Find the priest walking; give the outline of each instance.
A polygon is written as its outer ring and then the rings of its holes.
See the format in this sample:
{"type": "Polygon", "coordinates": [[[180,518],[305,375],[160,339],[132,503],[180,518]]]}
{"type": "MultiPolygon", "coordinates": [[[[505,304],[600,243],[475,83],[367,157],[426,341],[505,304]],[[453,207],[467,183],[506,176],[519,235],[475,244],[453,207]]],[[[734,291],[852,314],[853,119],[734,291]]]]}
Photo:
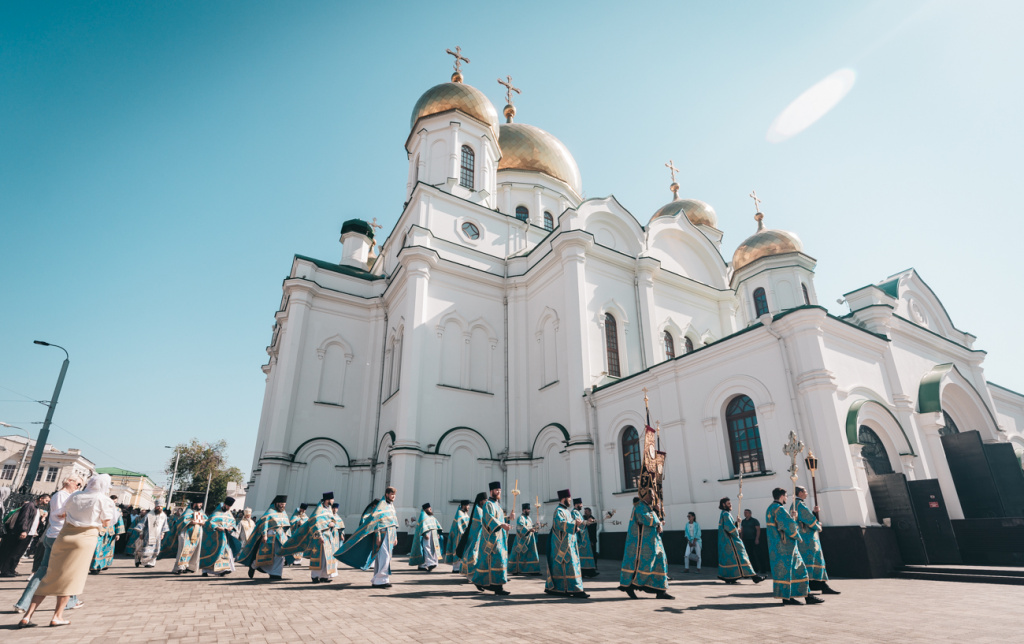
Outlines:
{"type": "Polygon", "coordinates": [[[394,506],[394,502],[397,492],[394,487],[387,487],[383,497],[369,506],[364,514],[360,526],[335,555],[336,559],[352,567],[367,570],[372,566],[375,571],[370,584],[375,588],[390,588],[390,567],[393,548],[397,540],[397,516],[394,506]]]}
{"type": "Polygon", "coordinates": [[[202,571],[202,576],[208,577],[211,573],[220,576],[225,576],[233,572],[235,568],[235,554],[241,549],[238,541],[232,534],[236,526],[236,522],[230,510],[236,501],[231,497],[226,497],[223,502],[210,516],[204,527],[204,531],[200,549],[200,559],[199,564],[202,571]]]}
{"type": "Polygon", "coordinates": [[[552,526],[549,540],[548,557],[549,574],[545,584],[545,593],[551,595],[565,595],[577,598],[588,598],[588,594],[584,592],[577,546],[577,535],[583,523],[582,518],[575,518],[570,508],[571,494],[569,489],[558,491],[559,502],[552,519],[552,526]]]}
{"type": "Polygon", "coordinates": [[[282,552],[288,541],[290,524],[286,511],[287,495],[277,495],[267,510],[257,521],[251,536],[239,556],[238,563],[249,567],[248,575],[251,580],[257,572],[266,573],[272,581],[282,580],[285,558],[282,552]]]}
{"type": "Polygon", "coordinates": [[[796,520],[799,526],[799,535],[798,548],[807,570],[809,581],[809,590],[816,590],[826,594],[841,594],[829,586],[825,562],[819,536],[822,526],[818,518],[819,509],[817,505],[812,510],[806,505],[807,491],[805,487],[797,486],[795,490],[795,498],[791,511],[796,511],[796,520]]]}
{"type": "Polygon", "coordinates": [[[531,507],[528,502],[522,504],[522,512],[516,523],[516,535],[509,561],[508,568],[509,574],[515,574],[539,576],[541,571],[536,535],[538,528],[530,517],[531,507]]]}
{"type": "Polygon", "coordinates": [[[721,511],[718,532],[718,578],[729,584],[736,584],[741,578],[750,577],[755,584],[759,583],[765,579],[754,572],[745,549],[738,526],[731,514],[732,505],[729,497],[725,497],[720,500],[719,507],[721,511]]]}
{"type": "Polygon", "coordinates": [[[504,590],[503,586],[507,583],[507,566],[508,562],[507,535],[511,528],[500,505],[502,491],[500,482],[495,481],[489,484],[490,497],[483,506],[478,562],[471,580],[480,591],[489,590],[500,596],[510,595],[509,591],[504,590]]]}
{"type": "Polygon", "coordinates": [[[460,572],[462,563],[461,558],[457,554],[458,545],[464,533],[468,528],[470,519],[468,511],[470,504],[469,500],[462,500],[452,522],[446,542],[444,563],[453,565],[452,573],[456,573],[460,572]]]}
{"type": "Polygon", "coordinates": [[[657,599],[675,599],[667,591],[667,559],[662,540],[663,525],[660,519],[649,503],[651,496],[649,492],[642,497],[634,497],[634,506],[628,528],[623,560],[621,567],[619,590],[626,592],[632,600],[637,598],[636,589],[655,594],[657,599]]]}
{"type": "Polygon", "coordinates": [[[162,499],[157,499],[154,510],[136,520],[133,533],[134,537],[133,548],[136,568],[143,565],[148,568],[155,567],[161,544],[165,534],[169,532],[169,520],[163,509],[164,503],[162,499]]]}
{"type": "Polygon", "coordinates": [[[582,521],[582,526],[577,535],[577,541],[579,554],[581,573],[583,576],[588,578],[595,577],[599,574],[596,568],[596,563],[589,533],[588,527],[596,522],[595,518],[586,519],[583,514],[583,502],[582,498],[573,498],[573,518],[582,521]]]}
{"type": "Polygon", "coordinates": [[[431,503],[423,503],[416,527],[413,535],[412,544],[409,560],[409,565],[418,567],[418,570],[429,572],[433,571],[438,565],[438,558],[440,551],[440,537],[441,525],[433,515],[431,503]]]}
{"type": "Polygon", "coordinates": [[[777,488],[773,490],[774,501],[768,508],[765,521],[772,569],[773,591],[774,597],[781,599],[783,605],[802,605],[798,598],[806,597],[806,604],[819,604],[825,600],[808,593],[808,578],[806,569],[799,550],[799,523],[791,517],[785,506],[787,491],[783,488],[777,488]]]}

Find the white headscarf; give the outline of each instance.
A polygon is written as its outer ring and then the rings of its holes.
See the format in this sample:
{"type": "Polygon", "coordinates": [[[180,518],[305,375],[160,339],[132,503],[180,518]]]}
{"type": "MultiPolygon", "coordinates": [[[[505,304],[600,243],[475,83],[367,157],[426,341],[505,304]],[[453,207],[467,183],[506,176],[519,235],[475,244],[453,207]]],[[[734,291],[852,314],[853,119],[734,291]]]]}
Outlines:
{"type": "Polygon", "coordinates": [[[113,520],[116,507],[109,497],[111,478],[108,474],[99,474],[91,477],[83,490],[71,495],[64,507],[66,522],[78,527],[100,527],[103,520],[113,520]]]}
{"type": "Polygon", "coordinates": [[[111,478],[109,474],[94,474],[88,481],[82,492],[84,494],[94,494],[98,493],[108,497],[111,484],[111,478]]]}

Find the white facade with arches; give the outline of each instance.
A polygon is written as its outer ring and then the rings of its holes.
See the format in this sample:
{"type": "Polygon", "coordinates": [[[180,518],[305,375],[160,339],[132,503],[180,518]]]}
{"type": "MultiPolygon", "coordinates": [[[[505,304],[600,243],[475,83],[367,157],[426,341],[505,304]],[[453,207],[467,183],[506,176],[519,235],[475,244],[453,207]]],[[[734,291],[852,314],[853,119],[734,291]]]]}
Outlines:
{"type": "MultiPolygon", "coordinates": [[[[375,250],[372,229],[359,219],[344,223],[345,248],[338,263],[297,256],[293,259],[268,350],[267,382],[249,489],[253,506],[262,507],[278,492],[295,501],[314,501],[331,489],[350,520],[389,483],[397,487],[400,524],[430,501],[446,528],[459,499],[470,498],[495,478],[544,504],[540,515],[550,517],[557,489],[568,487],[601,517],[603,532],[624,532],[632,500],[630,427],[643,433],[645,388],[667,460],[668,530],[680,530],[690,510],[704,526],[716,526],[718,498],[738,493],[737,468],[745,468],[743,506],[762,516],[775,487],[791,487],[783,445],[793,430],[820,460],[817,484],[824,523],[833,527],[878,525],[866,477],[886,459],[893,472],[939,481],[952,517],[963,516],[941,443],[947,414],[962,431],[977,429],[986,442],[1009,442],[1024,455],[1024,396],[984,381],[984,352],[973,348],[975,337],[956,329],[936,296],[912,269],[844,295],[851,312],[837,317],[819,305],[813,279],[816,262],[791,234],[760,228],[729,257],[713,210],[672,201],[645,224],[612,197],[583,199],[575,162],[555,138],[537,129],[509,131],[480,90],[450,82],[430,89],[417,104],[406,146],[410,165],[405,204],[386,240],[375,250]],[[773,246],[757,241],[772,235],[790,242],[773,246]],[[867,461],[859,429],[872,440],[867,461]],[[759,288],[765,293],[761,312],[753,299],[759,288]],[[664,334],[671,336],[675,356],[670,358],[664,334]]],[[[395,213],[358,213],[388,219],[395,213]]]]}

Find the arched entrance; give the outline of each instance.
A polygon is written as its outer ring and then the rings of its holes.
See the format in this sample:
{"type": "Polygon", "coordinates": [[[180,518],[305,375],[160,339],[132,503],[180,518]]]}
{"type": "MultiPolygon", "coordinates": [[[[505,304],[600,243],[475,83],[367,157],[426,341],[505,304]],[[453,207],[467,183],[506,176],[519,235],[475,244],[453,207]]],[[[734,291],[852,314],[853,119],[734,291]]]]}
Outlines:
{"type": "Polygon", "coordinates": [[[863,445],[861,454],[864,459],[868,476],[894,473],[886,448],[876,433],[869,426],[861,425],[858,431],[858,442],[863,445]]]}

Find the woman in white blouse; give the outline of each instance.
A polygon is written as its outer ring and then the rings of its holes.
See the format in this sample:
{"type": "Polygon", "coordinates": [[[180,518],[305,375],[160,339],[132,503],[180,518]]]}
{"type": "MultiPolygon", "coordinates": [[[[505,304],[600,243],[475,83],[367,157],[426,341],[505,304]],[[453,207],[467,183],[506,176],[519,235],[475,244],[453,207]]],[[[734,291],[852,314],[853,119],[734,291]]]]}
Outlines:
{"type": "Polygon", "coordinates": [[[56,596],[56,607],[50,626],[68,625],[69,621],[63,619],[63,612],[70,596],[79,594],[83,592],[93,554],[95,550],[99,528],[109,526],[113,520],[116,507],[109,497],[111,481],[109,474],[99,474],[90,478],[85,489],[70,496],[63,508],[64,525],[52,548],[48,569],[32,599],[29,609],[19,624],[21,628],[34,626],[31,617],[45,597],[51,595],[56,596]]]}

